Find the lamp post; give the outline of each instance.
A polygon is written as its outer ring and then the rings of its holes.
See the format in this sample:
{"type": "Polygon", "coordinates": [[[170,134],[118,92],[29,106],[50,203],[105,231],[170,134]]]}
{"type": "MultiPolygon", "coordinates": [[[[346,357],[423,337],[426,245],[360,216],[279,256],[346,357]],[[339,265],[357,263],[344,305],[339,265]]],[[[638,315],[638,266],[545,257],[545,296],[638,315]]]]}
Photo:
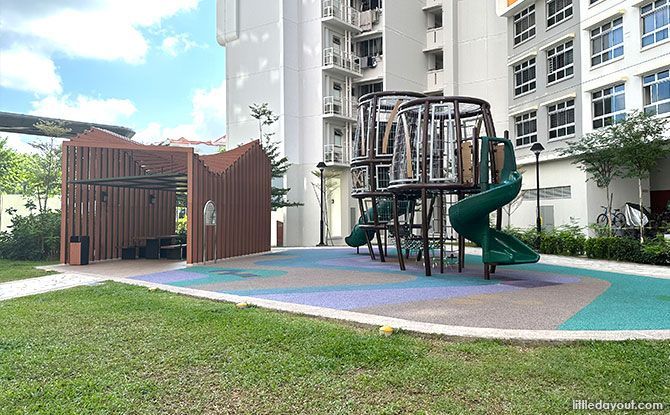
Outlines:
{"type": "Polygon", "coordinates": [[[325,246],[324,239],[324,210],[325,188],[325,184],[324,171],[327,166],[322,160],[316,166],[320,171],[321,190],[320,201],[320,243],[316,246],[325,246]]]}
{"type": "Polygon", "coordinates": [[[531,146],[530,150],[535,154],[536,158],[535,168],[536,170],[536,199],[537,203],[536,210],[536,220],[537,240],[536,242],[538,250],[540,249],[540,241],[541,227],[540,200],[540,183],[539,162],[539,158],[542,151],[544,151],[544,147],[540,143],[536,142],[531,146]]]}

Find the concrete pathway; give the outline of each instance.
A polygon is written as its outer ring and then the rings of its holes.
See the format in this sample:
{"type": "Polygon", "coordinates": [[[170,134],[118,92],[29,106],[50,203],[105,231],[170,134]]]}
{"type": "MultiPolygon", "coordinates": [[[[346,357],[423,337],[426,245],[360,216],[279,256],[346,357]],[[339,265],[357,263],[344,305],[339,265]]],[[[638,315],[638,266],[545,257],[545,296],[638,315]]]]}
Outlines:
{"type": "Polygon", "coordinates": [[[64,274],[57,274],[8,282],[0,284],[0,301],[26,296],[43,293],[84,285],[91,285],[101,282],[102,278],[79,274],[69,273],[64,274]]]}
{"type": "MultiPolygon", "coordinates": [[[[539,264],[543,264],[563,266],[601,271],[628,274],[659,278],[670,279],[670,266],[661,266],[604,260],[592,259],[580,257],[572,257],[542,254],[539,264]]],[[[481,255],[481,248],[466,247],[466,253],[476,255],[481,255]]]]}

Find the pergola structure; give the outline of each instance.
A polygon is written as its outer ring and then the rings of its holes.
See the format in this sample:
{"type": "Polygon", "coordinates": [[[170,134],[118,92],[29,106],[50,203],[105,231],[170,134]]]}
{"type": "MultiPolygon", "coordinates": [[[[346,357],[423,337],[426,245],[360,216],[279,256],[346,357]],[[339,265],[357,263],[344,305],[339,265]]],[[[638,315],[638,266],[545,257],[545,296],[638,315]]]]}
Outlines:
{"type": "Polygon", "coordinates": [[[63,142],[62,179],[61,263],[70,263],[68,245],[72,236],[89,236],[89,260],[94,261],[120,258],[123,249],[137,245],[143,239],[175,234],[177,193],[185,193],[187,212],[186,263],[194,263],[261,252],[270,250],[271,178],[270,161],[256,140],[230,151],[209,155],[197,155],[192,148],[141,144],[109,131],[94,127],[63,142]],[[204,206],[210,201],[214,204],[216,226],[205,226],[204,206]]]}

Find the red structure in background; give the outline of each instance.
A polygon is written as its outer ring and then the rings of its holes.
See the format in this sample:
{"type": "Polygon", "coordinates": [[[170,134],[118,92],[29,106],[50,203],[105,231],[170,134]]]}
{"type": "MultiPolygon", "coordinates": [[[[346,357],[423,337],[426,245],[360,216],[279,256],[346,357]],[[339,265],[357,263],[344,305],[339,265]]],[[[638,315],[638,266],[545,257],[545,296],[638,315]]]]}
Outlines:
{"type": "Polygon", "coordinates": [[[227,258],[270,250],[271,176],[270,162],[257,140],[229,151],[210,155],[197,155],[192,148],[144,145],[103,129],[93,128],[63,142],[61,204],[61,262],[70,263],[69,243],[72,237],[89,237],[88,260],[95,261],[120,258],[123,250],[141,246],[143,240],[175,234],[177,193],[186,193],[187,217],[186,256],[187,263],[197,263],[206,260],[227,258]],[[215,204],[217,227],[205,227],[203,207],[210,200],[215,204]]]}

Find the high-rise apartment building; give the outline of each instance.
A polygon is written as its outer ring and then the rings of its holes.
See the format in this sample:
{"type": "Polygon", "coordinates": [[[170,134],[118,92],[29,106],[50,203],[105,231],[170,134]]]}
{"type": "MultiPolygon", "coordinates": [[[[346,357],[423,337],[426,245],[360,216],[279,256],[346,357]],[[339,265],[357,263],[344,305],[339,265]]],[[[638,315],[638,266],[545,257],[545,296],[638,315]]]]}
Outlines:
{"type": "Polygon", "coordinates": [[[358,216],[357,206],[350,196],[351,179],[349,170],[351,139],[354,132],[357,98],[367,93],[382,90],[404,90],[441,95],[470,95],[487,99],[493,106],[493,113],[500,135],[508,126],[506,22],[496,15],[496,3],[487,0],[275,0],[219,0],[219,41],[226,49],[227,107],[227,135],[231,147],[258,137],[258,124],[249,116],[249,105],[267,102],[279,117],[274,131],[292,165],[286,179],[290,200],[305,203],[302,207],[284,209],[274,216],[284,223],[284,244],[289,245],[312,245],[318,242],[319,206],[318,179],[313,173],[318,162],[325,161],[330,185],[327,199],[329,234],[337,244],[349,233],[358,216]]]}
{"type": "MultiPolygon", "coordinates": [[[[593,223],[606,202],[605,190],[599,188],[569,160],[560,156],[560,149],[570,140],[620,120],[626,112],[637,110],[653,111],[660,117],[670,117],[670,0],[497,0],[498,15],[507,19],[508,120],[519,163],[525,171],[523,200],[512,215],[512,225],[531,227],[535,219],[535,157],[529,149],[536,141],[546,147],[540,158],[542,214],[545,225],[561,225],[574,221],[583,226],[593,223]]],[[[643,183],[645,205],[657,209],[664,207],[670,198],[670,159],[659,162],[659,170],[643,183]]],[[[615,208],[638,199],[637,181],[631,180],[617,180],[612,187],[615,208]]]]}

